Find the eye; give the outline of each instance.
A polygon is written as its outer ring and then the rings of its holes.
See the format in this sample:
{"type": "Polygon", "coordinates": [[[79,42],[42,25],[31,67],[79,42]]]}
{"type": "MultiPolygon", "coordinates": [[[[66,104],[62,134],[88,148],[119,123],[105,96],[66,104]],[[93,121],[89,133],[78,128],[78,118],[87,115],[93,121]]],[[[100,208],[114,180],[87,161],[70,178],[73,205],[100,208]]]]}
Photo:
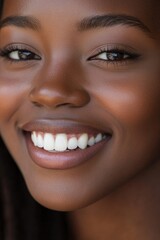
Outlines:
{"type": "Polygon", "coordinates": [[[21,61],[29,60],[33,60],[35,59],[40,60],[40,57],[32,52],[31,52],[27,50],[16,50],[9,52],[7,56],[8,56],[9,59],[18,61],[23,60],[21,61]]]}
{"type": "Polygon", "coordinates": [[[127,59],[131,58],[130,57],[130,55],[126,53],[122,52],[109,52],[105,51],[107,52],[103,52],[94,57],[94,58],[98,60],[111,61],[121,61],[127,59]]]}
{"type": "Polygon", "coordinates": [[[36,50],[32,48],[31,50],[26,48],[30,48],[28,46],[18,45],[19,46],[15,45],[10,45],[0,51],[0,57],[4,58],[9,61],[16,62],[28,61],[35,60],[41,60],[41,58],[38,54],[34,53],[37,51],[36,50]]]}
{"type": "Polygon", "coordinates": [[[126,62],[130,60],[130,61],[135,59],[139,57],[139,55],[131,52],[126,51],[126,50],[116,48],[114,49],[100,49],[98,53],[88,58],[89,61],[94,60],[96,60],[113,63],[116,62],[123,62],[127,61],[126,62]]]}

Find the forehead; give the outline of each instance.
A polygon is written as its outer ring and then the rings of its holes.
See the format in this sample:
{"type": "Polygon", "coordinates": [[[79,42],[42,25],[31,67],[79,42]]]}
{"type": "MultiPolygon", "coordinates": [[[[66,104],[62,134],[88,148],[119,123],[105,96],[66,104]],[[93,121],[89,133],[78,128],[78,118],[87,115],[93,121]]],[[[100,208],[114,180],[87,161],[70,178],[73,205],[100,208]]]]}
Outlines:
{"type": "Polygon", "coordinates": [[[6,16],[14,15],[41,14],[53,15],[53,14],[61,16],[58,20],[60,21],[64,21],[61,14],[65,15],[73,13],[71,18],[76,19],[77,16],[82,16],[103,13],[120,13],[134,16],[138,18],[145,23],[148,27],[154,31],[160,31],[159,29],[160,19],[159,15],[160,7],[160,1],[158,0],[116,0],[57,0],[28,0],[30,1],[22,0],[4,0],[4,4],[3,13],[6,16]]]}
{"type": "Polygon", "coordinates": [[[136,14],[137,13],[142,15],[145,14],[149,15],[156,11],[158,6],[160,6],[160,2],[157,0],[120,0],[122,1],[116,0],[64,0],[28,0],[30,1],[22,0],[4,0],[4,2],[5,10],[10,11],[26,10],[29,6],[39,9],[43,8],[44,10],[48,7],[53,7],[53,9],[64,9],[69,8],[73,11],[74,7],[78,6],[80,11],[81,10],[81,6],[89,9],[100,11],[103,9],[105,11],[131,11],[131,12],[136,14]]]}

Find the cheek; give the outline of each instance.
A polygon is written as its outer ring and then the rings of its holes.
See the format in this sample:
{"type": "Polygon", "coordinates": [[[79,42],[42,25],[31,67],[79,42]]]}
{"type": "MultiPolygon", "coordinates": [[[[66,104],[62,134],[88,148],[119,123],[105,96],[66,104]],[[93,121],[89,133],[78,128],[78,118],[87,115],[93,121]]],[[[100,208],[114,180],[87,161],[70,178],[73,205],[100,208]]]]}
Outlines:
{"type": "Polygon", "coordinates": [[[136,74],[132,72],[133,73],[127,74],[123,73],[115,74],[110,73],[102,76],[102,77],[98,76],[97,79],[103,79],[98,81],[96,79],[90,87],[90,91],[93,97],[101,108],[111,115],[114,119],[126,128],[127,127],[136,127],[145,125],[150,124],[160,123],[160,106],[159,102],[160,86],[160,82],[157,74],[147,73],[136,74]]]}
{"type": "Polygon", "coordinates": [[[101,95],[102,98],[106,99],[105,104],[106,102],[106,107],[113,117],[114,117],[125,127],[136,127],[140,126],[141,127],[148,123],[148,124],[152,123],[153,125],[158,119],[158,123],[160,119],[160,110],[158,102],[158,94],[156,94],[156,91],[150,92],[149,93],[149,89],[138,86],[132,88],[132,89],[127,87],[120,87],[116,89],[110,89],[110,88],[101,95]]]}
{"type": "MultiPolygon", "coordinates": [[[[129,76],[125,76],[125,74],[118,74],[121,76],[113,77],[111,74],[104,78],[97,77],[103,81],[95,81],[95,85],[91,87],[91,92],[92,96],[96,99],[97,108],[103,109],[103,118],[107,121],[109,115],[110,121],[114,129],[114,133],[116,145],[117,149],[115,150],[114,155],[116,155],[116,152],[120,152],[122,156],[126,159],[126,153],[129,153],[128,156],[134,153],[135,159],[141,159],[142,164],[150,161],[157,158],[157,153],[160,158],[159,142],[160,144],[160,111],[159,96],[160,82],[157,74],[151,74],[145,73],[137,75],[132,72],[129,76]],[[150,156],[147,161],[146,155],[150,156]]],[[[133,159],[133,164],[135,161],[133,159]]]]}
{"type": "Polygon", "coordinates": [[[18,72],[11,72],[3,71],[3,73],[0,73],[0,122],[11,120],[11,119],[19,108],[27,98],[28,94],[29,94],[30,84],[29,79],[27,78],[23,79],[25,75],[18,72]]]}
{"type": "Polygon", "coordinates": [[[1,122],[10,120],[15,112],[16,112],[16,110],[19,106],[21,102],[22,98],[22,95],[20,91],[15,87],[11,85],[6,85],[4,86],[0,86],[0,118],[1,122]]]}

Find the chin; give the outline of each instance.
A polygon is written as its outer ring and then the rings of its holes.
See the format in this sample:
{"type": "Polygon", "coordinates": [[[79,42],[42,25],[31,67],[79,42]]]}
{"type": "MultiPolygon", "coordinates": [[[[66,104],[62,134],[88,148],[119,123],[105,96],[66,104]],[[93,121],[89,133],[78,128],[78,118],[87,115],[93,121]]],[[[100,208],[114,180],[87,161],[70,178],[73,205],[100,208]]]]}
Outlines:
{"type": "Polygon", "coordinates": [[[80,199],[77,201],[76,201],[69,199],[59,197],[59,199],[55,198],[54,199],[46,196],[47,197],[42,197],[42,194],[36,195],[38,194],[32,193],[30,192],[35,201],[36,201],[41,205],[51,210],[66,212],[76,211],[76,210],[84,208],[94,203],[94,201],[92,200],[88,201],[85,199],[80,199]]]}
{"type": "Polygon", "coordinates": [[[32,197],[41,205],[49,209],[57,211],[61,211],[66,212],[75,211],[89,206],[102,199],[106,196],[106,192],[101,193],[96,191],[94,193],[92,189],[79,190],[82,188],[78,188],[72,185],[73,186],[64,186],[64,188],[61,187],[60,186],[58,190],[58,182],[57,184],[57,188],[56,188],[53,183],[53,188],[51,183],[49,184],[33,184],[34,181],[30,182],[30,181],[26,182],[28,189],[32,197]]]}

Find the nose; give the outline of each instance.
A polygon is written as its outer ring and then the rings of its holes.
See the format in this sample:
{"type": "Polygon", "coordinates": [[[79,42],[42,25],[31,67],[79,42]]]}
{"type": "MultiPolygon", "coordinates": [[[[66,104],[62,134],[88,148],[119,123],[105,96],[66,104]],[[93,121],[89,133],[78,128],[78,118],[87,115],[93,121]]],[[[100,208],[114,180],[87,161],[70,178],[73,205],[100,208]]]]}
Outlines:
{"type": "Polygon", "coordinates": [[[78,80],[80,80],[77,73],[77,77],[73,77],[72,73],[67,74],[68,69],[66,72],[64,68],[59,68],[59,70],[58,70],[49,77],[44,77],[45,74],[39,79],[30,93],[30,101],[35,105],[40,107],[53,108],[57,108],[65,105],[69,107],[83,107],[89,103],[90,99],[90,98],[89,94],[78,80]]]}

